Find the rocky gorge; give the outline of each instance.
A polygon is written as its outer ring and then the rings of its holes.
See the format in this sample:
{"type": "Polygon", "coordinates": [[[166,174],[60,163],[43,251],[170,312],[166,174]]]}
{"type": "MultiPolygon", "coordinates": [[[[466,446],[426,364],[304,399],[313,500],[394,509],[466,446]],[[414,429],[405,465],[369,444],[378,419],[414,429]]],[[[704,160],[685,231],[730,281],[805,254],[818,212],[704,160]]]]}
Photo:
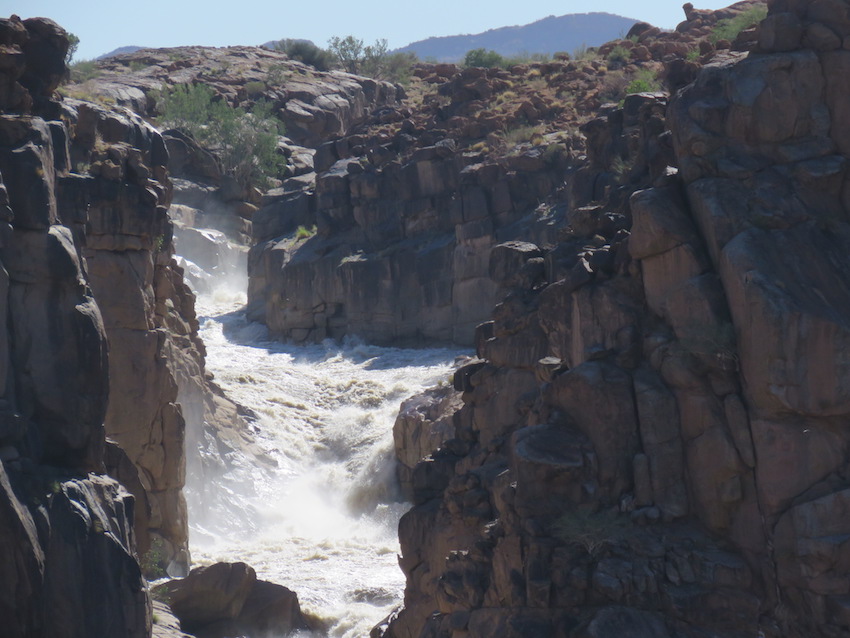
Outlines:
{"type": "Polygon", "coordinates": [[[398,483],[413,506],[399,524],[405,605],[371,631],[373,636],[763,637],[850,635],[847,392],[848,137],[850,6],[843,0],[774,0],[762,23],[727,42],[710,38],[717,23],[752,9],[750,1],[713,13],[685,5],[686,20],[672,33],[639,22],[623,40],[604,45],[593,60],[560,59],[501,70],[421,64],[409,88],[338,72],[320,73],[277,52],[254,48],[145,50],[103,61],[99,77],[56,91],[65,73],[66,33],[46,18],[0,20],[0,212],[0,289],[5,309],[0,315],[0,508],[0,602],[9,636],[253,635],[318,628],[287,588],[258,580],[247,564],[213,565],[156,587],[181,621],[179,631],[160,601],[153,610],[146,576],[189,572],[186,480],[205,486],[211,508],[239,453],[262,470],[273,463],[253,441],[250,411],[230,400],[207,373],[195,305],[173,242],[205,242],[191,226],[211,224],[249,246],[247,316],[294,343],[356,335],[381,344],[454,343],[476,348],[452,382],[405,401],[394,428],[398,483]],[[203,82],[235,105],[267,100],[287,129],[278,151],[287,159],[285,171],[265,192],[233,182],[210,150],[178,131],[154,127],[157,91],[186,82],[203,82]],[[627,92],[619,85],[644,69],[658,75],[657,91],[627,92]]]}

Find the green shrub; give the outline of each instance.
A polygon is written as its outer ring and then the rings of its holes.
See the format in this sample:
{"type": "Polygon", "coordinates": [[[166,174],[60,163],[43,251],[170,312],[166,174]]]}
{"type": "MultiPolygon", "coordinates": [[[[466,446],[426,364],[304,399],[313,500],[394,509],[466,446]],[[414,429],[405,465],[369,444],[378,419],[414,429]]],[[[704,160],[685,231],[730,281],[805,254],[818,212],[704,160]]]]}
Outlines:
{"type": "Polygon", "coordinates": [[[385,39],[377,39],[374,45],[368,45],[363,48],[363,52],[362,59],[360,63],[360,72],[371,77],[378,77],[381,73],[388,54],[388,41],[385,39]]]}
{"type": "Polygon", "coordinates": [[[651,92],[659,91],[662,88],[656,72],[650,69],[640,69],[633,79],[629,83],[624,90],[627,95],[636,93],[651,92]]]}
{"type": "Polygon", "coordinates": [[[609,53],[607,57],[608,62],[615,66],[627,64],[631,58],[631,51],[623,46],[621,45],[616,45],[609,53]]]}
{"type": "Polygon", "coordinates": [[[316,234],[317,227],[314,224],[310,229],[302,225],[299,225],[296,231],[296,240],[306,239],[316,234]]]}
{"type": "Polygon", "coordinates": [[[133,72],[137,72],[149,66],[143,62],[139,60],[132,60],[129,64],[129,69],[133,72]]]}
{"type": "Polygon", "coordinates": [[[613,102],[619,102],[625,95],[626,87],[629,85],[629,81],[622,70],[611,72],[606,74],[602,80],[599,92],[599,97],[603,100],[613,102]]]}
{"type": "Polygon", "coordinates": [[[247,95],[250,97],[260,96],[266,91],[267,87],[265,83],[261,81],[252,81],[246,83],[244,87],[247,95]]]}
{"type": "Polygon", "coordinates": [[[381,78],[389,81],[407,86],[410,82],[412,74],[412,66],[418,62],[418,56],[413,52],[398,52],[388,55],[384,63],[381,78]]]}
{"type": "Polygon", "coordinates": [[[722,20],[717,23],[709,36],[709,39],[713,44],[721,40],[734,41],[739,33],[755,25],[764,20],[767,15],[767,7],[764,5],[757,5],[752,7],[732,18],[722,20]]]}
{"type": "Polygon", "coordinates": [[[228,107],[220,101],[214,101],[216,94],[212,88],[204,84],[179,84],[168,90],[163,91],[158,100],[158,107],[163,125],[179,129],[189,133],[202,142],[210,133],[206,130],[211,118],[228,107]]]}
{"type": "Polygon", "coordinates": [[[588,48],[584,43],[573,51],[572,55],[572,59],[576,61],[585,61],[593,59],[596,55],[596,50],[593,48],[588,48]]]}
{"type": "Polygon", "coordinates": [[[560,143],[549,143],[546,148],[543,155],[543,159],[547,164],[552,165],[559,161],[567,155],[567,149],[565,145],[560,143]]]}
{"type": "Polygon", "coordinates": [[[345,71],[355,74],[359,73],[363,62],[364,50],[364,43],[362,39],[358,39],[351,35],[342,38],[338,37],[332,37],[329,41],[329,50],[335,58],[337,62],[345,71]]]}
{"type": "Polygon", "coordinates": [[[284,39],[274,43],[274,49],[284,53],[291,59],[299,61],[312,66],[320,71],[328,71],[331,67],[333,63],[333,53],[319,47],[309,40],[297,39],[284,39]]]}
{"type": "Polygon", "coordinates": [[[464,58],[463,65],[467,67],[480,67],[487,68],[504,67],[505,63],[504,57],[494,51],[481,48],[468,51],[464,58]]]}
{"type": "Polygon", "coordinates": [[[505,131],[504,136],[507,144],[514,145],[526,142],[538,143],[542,143],[542,137],[541,133],[542,127],[529,125],[527,126],[519,126],[505,131]]]}
{"type": "Polygon", "coordinates": [[[364,45],[364,41],[350,35],[344,38],[334,37],[329,40],[329,50],[338,65],[346,71],[352,73],[403,84],[409,83],[413,64],[419,60],[415,53],[400,53],[389,54],[388,49],[388,41],[384,39],[377,39],[373,45],[364,45]]]}
{"type": "Polygon", "coordinates": [[[625,183],[628,179],[635,166],[636,161],[636,157],[625,158],[618,156],[613,159],[610,168],[611,172],[615,175],[618,183],[625,183]]]}
{"type": "Polygon", "coordinates": [[[386,39],[377,39],[374,45],[365,46],[363,50],[363,57],[361,65],[361,73],[367,76],[399,83],[406,84],[410,81],[412,66],[418,59],[414,52],[388,54],[388,44],[386,39]]]}
{"type": "Polygon", "coordinates": [[[164,542],[160,537],[154,536],[151,540],[151,544],[149,550],[144,554],[139,562],[142,572],[148,579],[156,579],[164,577],[167,575],[163,566],[166,559],[165,546],[164,542]]]}
{"type": "Polygon", "coordinates": [[[67,35],[69,42],[69,47],[66,56],[65,61],[66,65],[70,65],[78,48],[80,41],[79,37],[72,33],[68,31],[67,35]]]}
{"type": "Polygon", "coordinates": [[[536,62],[547,62],[551,60],[551,56],[546,53],[536,53],[530,54],[526,51],[522,51],[516,55],[504,58],[503,65],[508,68],[514,66],[524,64],[528,64],[536,62]]]}
{"type": "Polygon", "coordinates": [[[271,105],[262,101],[257,103],[251,112],[232,107],[224,100],[219,98],[211,88],[202,84],[189,85],[183,84],[163,93],[158,101],[161,123],[165,126],[181,129],[215,152],[221,160],[224,171],[235,178],[243,187],[253,184],[266,185],[269,177],[279,174],[284,166],[284,160],[278,151],[278,135],[282,133],[282,125],[273,113],[271,105]]]}
{"type": "Polygon", "coordinates": [[[71,82],[82,83],[95,78],[102,74],[102,70],[98,68],[95,60],[81,60],[69,66],[71,82]]]}

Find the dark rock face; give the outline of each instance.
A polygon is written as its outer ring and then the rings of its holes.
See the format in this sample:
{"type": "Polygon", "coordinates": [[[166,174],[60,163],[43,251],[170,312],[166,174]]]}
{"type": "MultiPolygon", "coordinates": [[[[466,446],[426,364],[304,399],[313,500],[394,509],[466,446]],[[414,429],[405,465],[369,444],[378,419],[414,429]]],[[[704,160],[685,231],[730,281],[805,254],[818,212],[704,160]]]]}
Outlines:
{"type": "Polygon", "coordinates": [[[4,550],[0,607],[5,614],[4,635],[15,637],[65,636],[69,638],[99,635],[118,638],[128,636],[141,638],[150,635],[151,618],[147,587],[133,552],[135,542],[133,528],[134,498],[115,481],[103,476],[63,480],[56,478],[46,487],[44,474],[39,471],[20,471],[13,462],[8,464],[14,488],[4,466],[0,466],[0,506],[3,510],[3,524],[0,529],[4,550]]]}
{"type": "Polygon", "coordinates": [[[0,134],[0,335],[0,540],[4,552],[0,565],[0,607],[4,616],[4,634],[13,637],[82,636],[141,637],[150,635],[151,615],[147,587],[136,559],[135,500],[120,484],[104,475],[105,421],[109,403],[109,370],[107,362],[107,328],[90,286],[81,233],[85,220],[64,208],[60,184],[69,167],[68,123],[57,118],[58,108],[50,99],[63,73],[68,41],[63,30],[47,19],[21,21],[15,17],[0,22],[3,56],[16,62],[10,70],[4,66],[0,134]]]}
{"type": "MultiPolygon", "coordinates": [[[[193,296],[173,258],[172,227],[166,212],[172,198],[166,145],[161,135],[137,115],[76,100],[55,101],[54,91],[63,73],[68,42],[64,31],[50,20],[0,20],[0,52],[7,62],[0,74],[0,353],[0,459],[2,463],[0,536],[7,551],[0,563],[0,606],[9,620],[3,626],[9,636],[148,636],[151,630],[150,602],[140,563],[151,573],[188,570],[187,513],[182,491],[186,478],[186,414],[200,426],[188,434],[193,451],[226,443],[231,449],[247,443],[234,405],[211,387],[204,371],[203,346],[198,338],[193,296]],[[127,489],[103,474],[106,470],[127,489]]],[[[202,475],[223,461],[217,451],[206,454],[206,465],[195,455],[191,468],[202,475]]]]}
{"type": "Polygon", "coordinates": [[[146,493],[136,497],[151,510],[141,513],[138,520],[150,526],[138,532],[140,554],[144,555],[153,543],[160,546],[161,569],[173,561],[176,570],[188,568],[187,520],[182,491],[185,480],[185,422],[177,400],[174,351],[198,350],[198,344],[192,342],[194,314],[193,299],[169,253],[172,229],[166,213],[171,197],[171,185],[166,172],[167,155],[162,137],[139,117],[109,111],[89,103],[66,100],[63,113],[74,135],[68,140],[71,166],[89,173],[65,172],[58,179],[60,217],[75,222],[91,288],[100,308],[110,348],[109,401],[105,417],[106,434],[120,445],[137,469],[146,493]]]}
{"type": "MultiPolygon", "coordinates": [[[[850,485],[846,353],[849,221],[844,130],[849,99],[840,46],[850,34],[846,2],[776,2],[759,30],[749,35],[754,52],[718,54],[666,107],[668,134],[639,115],[643,149],[672,138],[677,175],[643,156],[636,165],[644,190],[610,189],[593,204],[570,209],[571,238],[542,253],[543,279],[519,275],[535,269],[536,252],[509,243],[491,252],[490,272],[504,286],[503,299],[477,333],[479,362],[457,372],[463,406],[413,399],[397,425],[397,440],[423,443],[419,464],[404,456],[404,474],[413,477],[414,508],[401,520],[402,567],[408,577],[404,609],[373,633],[386,636],[755,636],[776,637],[842,636],[848,632],[847,496],[850,485]],[[630,231],[594,239],[609,214],[628,218],[630,231]]],[[[620,113],[588,125],[589,168],[572,179],[573,192],[595,179],[618,136],[617,118],[629,118],[628,102],[620,113]]],[[[638,113],[664,112],[664,101],[642,95],[638,113]]],[[[686,5],[690,20],[709,24],[708,16],[686,5]]]]}
{"type": "Polygon", "coordinates": [[[456,151],[453,139],[443,139],[432,145],[399,155],[390,144],[358,149],[359,156],[353,156],[353,140],[330,143],[317,150],[315,183],[288,185],[266,198],[266,203],[254,216],[254,246],[250,254],[249,315],[267,324],[274,333],[299,341],[356,334],[376,343],[427,340],[473,344],[475,326],[485,319],[496,298],[497,287],[489,277],[489,252],[501,236],[509,240],[517,232],[512,225],[524,218],[529,227],[539,201],[561,184],[563,167],[556,158],[543,159],[539,149],[491,163],[478,163],[456,151]],[[292,235],[297,226],[315,225],[317,234],[305,240],[292,235]]]}

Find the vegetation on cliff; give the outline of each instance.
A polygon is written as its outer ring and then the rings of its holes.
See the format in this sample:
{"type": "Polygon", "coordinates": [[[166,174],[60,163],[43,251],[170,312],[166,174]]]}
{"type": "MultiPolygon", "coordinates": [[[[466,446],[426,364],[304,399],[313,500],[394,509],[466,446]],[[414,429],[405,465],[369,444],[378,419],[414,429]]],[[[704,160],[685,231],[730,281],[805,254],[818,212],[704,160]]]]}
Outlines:
{"type": "Polygon", "coordinates": [[[203,84],[182,84],[165,90],[157,96],[157,109],[160,114],[160,123],[163,128],[176,128],[191,135],[201,143],[214,151],[221,161],[223,170],[245,188],[255,185],[266,188],[270,178],[279,177],[285,165],[285,159],[278,149],[278,137],[284,133],[284,126],[277,118],[271,104],[261,100],[256,102],[250,111],[235,107],[220,99],[210,87],[203,84]]]}

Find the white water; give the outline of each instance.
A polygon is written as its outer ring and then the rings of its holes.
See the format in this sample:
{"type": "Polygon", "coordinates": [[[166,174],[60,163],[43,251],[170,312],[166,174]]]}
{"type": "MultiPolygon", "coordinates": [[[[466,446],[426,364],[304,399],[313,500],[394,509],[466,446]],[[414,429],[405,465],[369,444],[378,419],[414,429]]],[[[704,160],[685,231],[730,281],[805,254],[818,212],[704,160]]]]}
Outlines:
{"type": "Polygon", "coordinates": [[[362,637],[402,601],[404,578],[398,566],[397,522],[409,505],[395,502],[392,456],[392,426],[401,401],[423,389],[448,380],[457,351],[446,349],[413,350],[375,347],[352,341],[305,346],[287,345],[270,339],[263,325],[247,323],[242,310],[245,294],[221,291],[198,299],[201,334],[207,349],[207,368],[230,397],[258,414],[259,443],[279,462],[279,469],[270,475],[257,470],[251,474],[256,494],[246,508],[257,512],[251,526],[233,524],[231,533],[192,526],[190,541],[194,564],[218,561],[243,561],[255,567],[260,578],[285,585],[298,593],[302,609],[326,621],[329,636],[362,637]]]}

